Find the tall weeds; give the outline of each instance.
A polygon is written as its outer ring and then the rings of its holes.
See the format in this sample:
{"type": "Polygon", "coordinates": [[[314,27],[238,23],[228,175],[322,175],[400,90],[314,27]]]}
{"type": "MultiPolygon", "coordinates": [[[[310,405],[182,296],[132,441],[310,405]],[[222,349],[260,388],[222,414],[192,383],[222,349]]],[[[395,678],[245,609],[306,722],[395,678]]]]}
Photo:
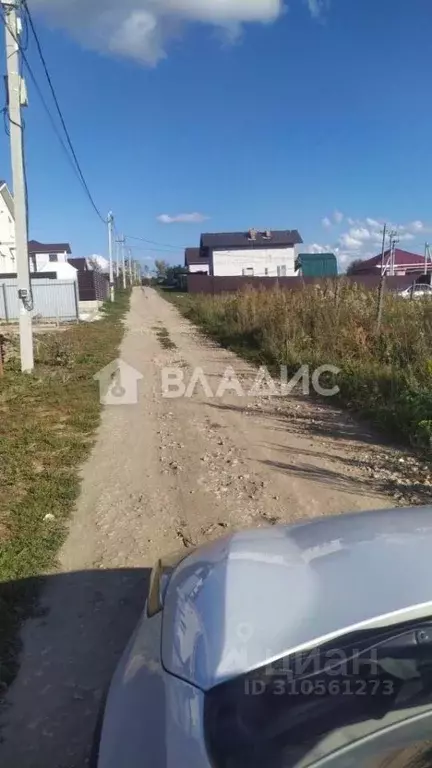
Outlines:
{"type": "Polygon", "coordinates": [[[296,291],[277,290],[271,291],[248,289],[239,293],[214,296],[189,296],[185,313],[206,331],[228,347],[267,364],[286,365],[293,371],[303,364],[314,366],[330,364],[340,369],[337,379],[341,400],[347,405],[363,412],[379,424],[414,443],[430,449],[432,438],[432,301],[407,301],[390,294],[386,296],[381,330],[377,331],[377,294],[356,285],[349,285],[341,281],[329,281],[296,291]]]}

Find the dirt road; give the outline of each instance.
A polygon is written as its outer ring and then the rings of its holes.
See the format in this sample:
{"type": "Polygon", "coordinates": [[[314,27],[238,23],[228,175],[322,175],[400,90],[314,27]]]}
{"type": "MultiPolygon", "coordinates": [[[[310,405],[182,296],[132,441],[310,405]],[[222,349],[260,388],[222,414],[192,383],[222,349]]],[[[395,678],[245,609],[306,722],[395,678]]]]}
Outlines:
{"type": "Polygon", "coordinates": [[[239,398],[232,390],[220,398],[210,397],[197,387],[193,398],[163,398],[160,379],[165,366],[181,369],[187,382],[196,366],[201,366],[214,393],[227,366],[233,366],[245,389],[249,389],[257,373],[245,363],[201,337],[178,312],[151,289],[135,289],[120,358],[141,373],[138,403],[105,408],[96,446],[83,471],[82,493],[60,559],[59,573],[46,578],[40,615],[27,623],[23,631],[24,649],[20,674],[10,692],[2,721],[0,763],[4,768],[82,768],[85,764],[99,703],[111,673],[144,604],[148,570],[159,553],[189,546],[240,526],[261,525],[353,510],[391,506],[406,493],[407,481],[390,494],[384,490],[390,480],[389,460],[410,466],[410,457],[383,446],[365,430],[335,408],[296,398],[239,398]]]}

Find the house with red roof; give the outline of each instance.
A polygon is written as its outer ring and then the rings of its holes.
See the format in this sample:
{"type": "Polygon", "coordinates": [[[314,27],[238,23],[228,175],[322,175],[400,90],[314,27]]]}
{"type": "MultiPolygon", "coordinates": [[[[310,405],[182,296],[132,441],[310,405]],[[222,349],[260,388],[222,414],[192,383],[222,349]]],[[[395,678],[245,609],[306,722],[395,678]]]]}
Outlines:
{"type": "MultiPolygon", "coordinates": [[[[394,252],[394,275],[407,275],[413,273],[424,273],[427,271],[432,274],[432,261],[428,258],[426,260],[424,255],[417,254],[396,248],[394,252]]],[[[352,274],[361,275],[381,274],[382,266],[382,253],[372,258],[357,262],[352,269],[352,274]]],[[[387,276],[392,274],[392,264],[391,251],[387,250],[384,255],[384,264],[387,276]]]]}

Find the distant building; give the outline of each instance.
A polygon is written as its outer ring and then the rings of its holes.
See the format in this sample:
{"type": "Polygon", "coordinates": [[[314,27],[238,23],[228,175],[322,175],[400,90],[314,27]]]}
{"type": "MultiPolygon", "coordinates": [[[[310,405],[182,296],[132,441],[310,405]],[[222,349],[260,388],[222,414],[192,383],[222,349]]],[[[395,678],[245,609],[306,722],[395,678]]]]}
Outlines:
{"type": "Polygon", "coordinates": [[[295,266],[297,255],[297,247],[304,242],[297,230],[271,231],[258,231],[253,229],[247,232],[217,233],[208,233],[202,234],[200,243],[199,256],[190,254],[190,271],[199,271],[196,266],[208,264],[209,275],[218,276],[257,276],[262,277],[293,276],[297,273],[295,266]],[[196,258],[198,262],[192,263],[196,258]]]}
{"type": "Polygon", "coordinates": [[[338,265],[336,256],[332,253],[302,253],[298,255],[296,263],[296,268],[301,276],[306,277],[327,277],[329,278],[338,276],[338,265]]]}
{"type": "Polygon", "coordinates": [[[15,227],[14,201],[5,181],[0,181],[0,273],[5,274],[16,273],[15,227]]]}
{"type": "Polygon", "coordinates": [[[47,272],[51,273],[55,273],[58,279],[67,280],[77,280],[77,269],[68,262],[68,257],[72,253],[69,243],[41,243],[32,239],[28,244],[30,267],[31,272],[43,273],[47,272]]]}
{"type": "MultiPolygon", "coordinates": [[[[425,272],[425,259],[424,255],[416,254],[400,249],[395,249],[394,254],[394,275],[406,275],[412,273],[425,272]]],[[[382,268],[382,253],[372,258],[357,262],[351,270],[351,274],[356,275],[381,274],[382,268]]],[[[384,264],[387,275],[391,274],[391,251],[387,250],[384,255],[384,264]]],[[[432,271],[432,263],[429,259],[426,263],[428,271],[432,271]]]]}
{"type": "Polygon", "coordinates": [[[185,266],[189,273],[200,273],[209,274],[209,256],[203,256],[200,248],[186,248],[185,253],[185,266]]]}

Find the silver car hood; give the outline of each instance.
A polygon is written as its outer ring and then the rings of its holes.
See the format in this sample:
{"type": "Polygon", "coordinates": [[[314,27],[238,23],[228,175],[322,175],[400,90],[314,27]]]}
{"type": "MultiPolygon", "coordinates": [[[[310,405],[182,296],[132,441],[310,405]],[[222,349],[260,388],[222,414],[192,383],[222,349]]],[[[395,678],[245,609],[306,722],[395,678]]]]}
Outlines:
{"type": "Polygon", "coordinates": [[[394,624],[411,619],[432,615],[432,507],[359,513],[297,524],[240,532],[205,546],[190,555],[174,572],[166,592],[162,631],[162,663],[167,671],[205,691],[227,680],[282,657],[308,648],[355,630],[394,624]]]}

